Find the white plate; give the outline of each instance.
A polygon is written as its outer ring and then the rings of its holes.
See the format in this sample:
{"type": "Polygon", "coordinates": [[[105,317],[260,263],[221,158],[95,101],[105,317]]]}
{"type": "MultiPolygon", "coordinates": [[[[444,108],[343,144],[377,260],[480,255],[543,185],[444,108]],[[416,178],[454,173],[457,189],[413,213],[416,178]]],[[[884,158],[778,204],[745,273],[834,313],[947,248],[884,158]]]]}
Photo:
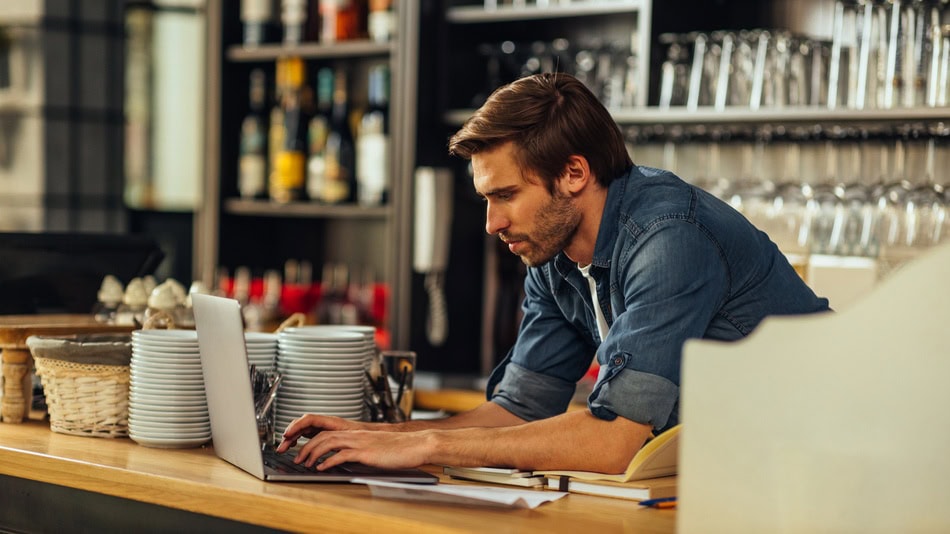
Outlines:
{"type": "Polygon", "coordinates": [[[134,414],[138,416],[155,418],[159,417],[181,422],[201,422],[209,417],[209,413],[206,405],[185,405],[165,404],[139,400],[134,402],[130,402],[129,409],[129,415],[134,414]]]}
{"type": "Polygon", "coordinates": [[[162,353],[133,348],[131,353],[133,360],[137,359],[143,361],[153,361],[157,363],[164,363],[168,364],[183,363],[200,364],[200,352],[188,353],[174,352],[162,353]]]}
{"type": "Polygon", "coordinates": [[[341,358],[338,353],[330,357],[324,357],[319,353],[315,353],[309,352],[301,353],[293,351],[287,352],[277,352],[277,359],[281,362],[307,364],[316,364],[337,367],[348,367],[356,365],[361,365],[368,353],[365,351],[349,354],[350,358],[341,358]]]}
{"type": "Polygon", "coordinates": [[[159,390],[143,386],[130,387],[129,400],[133,399],[147,401],[165,402],[166,403],[173,402],[181,404],[207,404],[207,399],[204,390],[196,391],[179,391],[159,390]]]}
{"type": "Polygon", "coordinates": [[[194,330],[172,329],[165,330],[159,329],[141,330],[134,330],[131,334],[133,338],[139,338],[151,340],[156,340],[162,342],[193,342],[197,343],[197,332],[194,330]]]}
{"type": "Polygon", "coordinates": [[[353,332],[361,334],[367,339],[374,339],[376,330],[374,326],[360,325],[328,325],[308,325],[297,327],[286,328],[280,333],[288,335],[317,335],[325,333],[346,332],[353,332]]]}
{"type": "Polygon", "coordinates": [[[130,362],[131,365],[136,365],[145,368],[160,370],[171,370],[196,371],[200,372],[202,368],[200,361],[178,360],[153,359],[137,357],[133,357],[130,362]]]}
{"type": "Polygon", "coordinates": [[[312,325],[308,326],[296,327],[287,328],[278,333],[278,340],[291,339],[322,341],[335,341],[339,342],[354,341],[363,341],[367,339],[367,335],[361,332],[353,331],[337,325],[312,325]]]}
{"type": "Polygon", "coordinates": [[[153,433],[166,432],[180,436],[180,434],[203,434],[211,431],[211,421],[195,423],[158,423],[137,417],[129,417],[129,428],[135,428],[137,432],[152,434],[153,433]]]}
{"type": "Polygon", "coordinates": [[[201,386],[203,383],[203,375],[201,371],[193,372],[177,372],[161,371],[137,367],[135,368],[130,368],[130,379],[134,382],[139,384],[159,381],[171,381],[174,385],[193,386],[201,386]]]}
{"type": "Polygon", "coordinates": [[[362,389],[357,391],[345,392],[321,392],[313,388],[289,390],[282,387],[278,394],[278,399],[285,398],[291,399],[298,398],[305,398],[309,400],[346,401],[348,400],[362,399],[365,395],[362,389]]]}
{"type": "Polygon", "coordinates": [[[155,448],[164,448],[168,449],[181,448],[193,448],[201,445],[209,441],[210,437],[186,439],[167,439],[155,438],[139,435],[132,435],[130,432],[130,438],[137,443],[144,446],[155,448]]]}
{"type": "Polygon", "coordinates": [[[363,414],[363,411],[335,412],[322,410],[320,411],[309,410],[305,411],[297,412],[290,411],[281,413],[280,411],[275,419],[275,426],[278,427],[282,426],[285,428],[295,419],[306,414],[311,414],[331,416],[349,419],[361,418],[363,414]]]}
{"type": "Polygon", "coordinates": [[[366,365],[371,359],[369,354],[365,352],[343,353],[318,353],[282,352],[276,356],[276,361],[280,362],[301,363],[307,363],[336,366],[345,366],[366,365]]]}
{"type": "Polygon", "coordinates": [[[278,391],[277,400],[289,400],[314,401],[332,403],[345,403],[362,402],[364,394],[354,394],[346,396],[334,395],[316,395],[312,393],[304,393],[288,391],[278,391]]]}
{"type": "Polygon", "coordinates": [[[152,340],[132,339],[132,348],[135,350],[146,350],[158,353],[193,353],[199,351],[199,346],[195,343],[182,343],[172,344],[150,341],[152,340]]]}
{"type": "Polygon", "coordinates": [[[344,384],[337,382],[322,382],[316,380],[304,383],[294,382],[289,385],[299,389],[307,389],[315,395],[350,395],[363,394],[363,384],[359,382],[355,382],[351,384],[344,384]]]}
{"type": "Polygon", "coordinates": [[[140,377],[170,380],[182,380],[186,381],[193,380],[203,380],[202,369],[183,370],[185,369],[154,368],[134,363],[130,367],[130,376],[134,375],[140,377]]]}
{"type": "Polygon", "coordinates": [[[325,369],[310,367],[303,364],[290,364],[277,362],[276,368],[283,373],[291,376],[337,378],[347,378],[364,377],[364,369],[360,366],[349,369],[325,369]]]}
{"type": "Polygon", "coordinates": [[[153,342],[139,338],[132,341],[132,346],[133,350],[145,350],[160,353],[193,353],[198,352],[199,346],[195,343],[182,343],[170,345],[169,344],[153,342]]]}
{"type": "Polygon", "coordinates": [[[296,408],[302,406],[318,406],[330,409],[349,409],[353,410],[362,408],[363,404],[363,399],[327,400],[300,399],[283,397],[277,400],[278,407],[292,407],[296,408]]]}
{"type": "Polygon", "coordinates": [[[310,391],[316,394],[354,394],[358,392],[363,393],[363,379],[346,382],[332,381],[328,383],[319,380],[306,377],[302,378],[295,378],[291,376],[284,375],[281,388],[287,387],[289,390],[306,391],[310,391]]]}
{"type": "Polygon", "coordinates": [[[139,420],[161,423],[190,424],[201,423],[208,423],[209,421],[207,410],[202,411],[186,412],[177,413],[171,410],[154,411],[146,408],[139,408],[130,406],[129,411],[130,417],[134,417],[139,420]]]}
{"type": "Polygon", "coordinates": [[[245,340],[247,344],[256,343],[272,343],[276,344],[278,338],[278,334],[274,333],[260,332],[245,332],[245,340]]]}

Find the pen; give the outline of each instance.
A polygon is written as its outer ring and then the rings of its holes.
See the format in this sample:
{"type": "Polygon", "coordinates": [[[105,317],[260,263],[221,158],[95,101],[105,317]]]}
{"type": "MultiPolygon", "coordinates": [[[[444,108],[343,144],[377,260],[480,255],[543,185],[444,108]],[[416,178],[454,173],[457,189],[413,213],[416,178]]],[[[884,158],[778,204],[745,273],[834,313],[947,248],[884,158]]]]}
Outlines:
{"type": "Polygon", "coordinates": [[[667,509],[676,507],[677,499],[676,497],[665,497],[667,498],[662,498],[646,500],[640,502],[639,505],[642,506],[655,508],[660,509],[667,509]]]}

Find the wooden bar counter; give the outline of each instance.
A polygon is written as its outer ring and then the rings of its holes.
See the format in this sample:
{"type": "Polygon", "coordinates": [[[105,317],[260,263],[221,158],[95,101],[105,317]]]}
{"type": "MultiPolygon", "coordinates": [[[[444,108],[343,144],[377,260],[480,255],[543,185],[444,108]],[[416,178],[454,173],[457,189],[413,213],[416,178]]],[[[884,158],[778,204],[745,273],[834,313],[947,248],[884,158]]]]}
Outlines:
{"type": "MultiPolygon", "coordinates": [[[[50,517],[74,526],[83,521],[83,528],[105,531],[136,527],[136,531],[151,530],[202,531],[275,530],[310,532],[528,532],[606,532],[629,531],[667,534],[675,531],[675,510],[640,509],[634,502],[573,494],[533,510],[488,508],[398,501],[372,497],[365,485],[263,482],[217,458],[210,445],[192,449],[158,449],[141,446],[130,440],[73,436],[50,432],[47,422],[28,420],[20,425],[0,425],[0,473],[4,511],[0,511],[0,530],[16,526],[20,530],[44,530],[48,528],[9,524],[10,515],[18,500],[43,488],[64,491],[68,497],[48,497],[39,504],[21,504],[20,508],[36,507],[36,524],[50,527],[50,517]],[[129,513],[119,513],[128,506],[142,523],[130,522],[129,513]],[[89,503],[81,508],[76,501],[89,503]]],[[[444,483],[458,484],[463,482],[443,479],[444,483]]]]}

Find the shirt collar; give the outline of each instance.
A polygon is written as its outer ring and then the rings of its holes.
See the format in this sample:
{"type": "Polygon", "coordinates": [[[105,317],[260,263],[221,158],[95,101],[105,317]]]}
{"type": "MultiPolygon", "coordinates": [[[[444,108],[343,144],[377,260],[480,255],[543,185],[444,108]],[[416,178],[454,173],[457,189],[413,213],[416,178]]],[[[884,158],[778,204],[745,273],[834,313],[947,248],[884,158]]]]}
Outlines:
{"type": "MultiPolygon", "coordinates": [[[[591,265],[597,268],[609,269],[614,246],[619,232],[619,218],[623,212],[622,208],[625,203],[627,186],[630,181],[642,175],[637,166],[632,166],[628,171],[614,179],[609,185],[603,213],[601,219],[593,257],[591,265]]],[[[557,270],[562,276],[566,277],[568,272],[577,268],[577,264],[569,259],[562,251],[555,256],[554,263],[557,270]]]]}

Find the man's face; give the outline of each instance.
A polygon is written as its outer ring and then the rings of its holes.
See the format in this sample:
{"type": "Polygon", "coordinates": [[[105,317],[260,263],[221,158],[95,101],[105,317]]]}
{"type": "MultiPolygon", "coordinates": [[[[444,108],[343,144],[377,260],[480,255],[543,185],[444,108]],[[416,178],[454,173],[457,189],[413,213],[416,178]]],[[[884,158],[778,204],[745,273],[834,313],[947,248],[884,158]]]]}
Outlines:
{"type": "Polygon", "coordinates": [[[534,267],[546,263],[570,243],[577,231],[581,218],[580,212],[568,194],[562,193],[556,188],[552,196],[539,178],[527,171],[522,172],[513,156],[513,143],[507,143],[492,150],[479,152],[472,156],[475,191],[486,200],[486,231],[490,234],[496,234],[507,244],[510,251],[519,256],[526,265],[534,267]]]}

